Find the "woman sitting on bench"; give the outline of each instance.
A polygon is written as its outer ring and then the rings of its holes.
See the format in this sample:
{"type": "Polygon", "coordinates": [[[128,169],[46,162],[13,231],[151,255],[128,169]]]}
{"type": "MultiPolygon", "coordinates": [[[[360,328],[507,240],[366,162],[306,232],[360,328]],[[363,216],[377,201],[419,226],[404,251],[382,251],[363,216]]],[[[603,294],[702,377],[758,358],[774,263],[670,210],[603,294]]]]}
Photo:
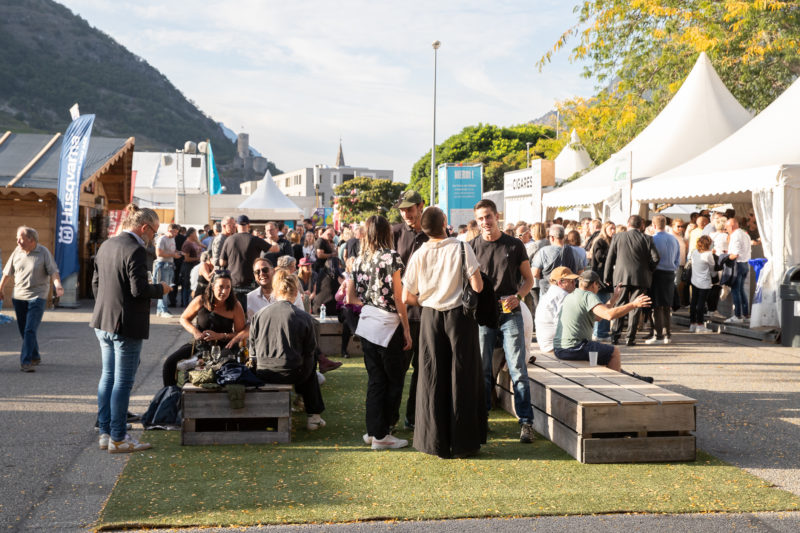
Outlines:
{"type": "Polygon", "coordinates": [[[204,293],[193,299],[180,317],[180,323],[194,338],[194,342],[185,344],[166,358],[162,368],[163,386],[176,385],[176,369],[180,360],[191,358],[193,351],[193,344],[199,341],[220,346],[229,347],[236,334],[245,329],[245,317],[243,309],[233,293],[230,271],[224,270],[216,270],[204,293]]]}

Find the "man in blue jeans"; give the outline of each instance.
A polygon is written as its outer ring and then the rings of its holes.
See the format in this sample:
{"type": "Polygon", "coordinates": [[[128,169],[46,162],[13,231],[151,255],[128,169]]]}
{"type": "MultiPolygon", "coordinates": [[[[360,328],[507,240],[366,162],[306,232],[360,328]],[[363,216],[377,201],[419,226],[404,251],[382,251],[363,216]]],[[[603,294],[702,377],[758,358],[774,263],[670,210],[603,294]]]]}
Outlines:
{"type": "Polygon", "coordinates": [[[98,404],[99,448],[112,453],[126,453],[149,449],[151,444],[139,442],[127,433],[127,417],[130,394],[138,367],[143,340],[149,337],[150,299],[160,298],[172,289],[163,281],[159,284],[148,284],[145,244],[153,239],[159,224],[158,216],[153,210],[130,204],[126,209],[121,233],[102,244],[95,259],[92,287],[95,298],[95,305],[90,324],[94,329],[101,347],[102,371],[98,387],[98,404]]]}
{"type": "Polygon", "coordinates": [[[497,328],[479,326],[479,338],[484,374],[487,405],[487,410],[491,410],[491,401],[495,380],[492,370],[492,357],[497,340],[501,339],[514,391],[514,404],[521,428],[520,442],[529,443],[533,440],[533,414],[526,358],[526,344],[533,340],[525,337],[520,303],[530,291],[534,282],[529,260],[523,242],[506,234],[499,229],[496,205],[490,200],[483,199],[474,206],[475,217],[482,233],[470,242],[483,272],[493,281],[495,294],[499,297],[497,305],[502,308],[497,328]]]}
{"type": "Polygon", "coordinates": [[[751,243],[749,235],[741,229],[736,218],[732,217],[727,221],[726,228],[729,236],[728,251],[728,259],[735,262],[731,286],[731,294],[734,306],[734,316],[727,319],[725,323],[742,324],[745,318],[749,318],[749,311],[748,298],[744,286],[749,269],[749,261],[751,257],[751,243]]]}
{"type": "Polygon", "coordinates": [[[12,299],[18,324],[18,328],[23,341],[20,355],[21,371],[28,373],[35,371],[33,367],[42,363],[38,347],[37,332],[42,319],[51,280],[55,288],[55,294],[59,297],[64,294],[57,266],[51,252],[38,243],[38,234],[35,229],[25,226],[17,228],[17,245],[5,266],[0,284],[0,302],[2,302],[3,289],[13,276],[14,289],[12,299]]]}
{"type": "MultiPolygon", "coordinates": [[[[168,233],[159,238],[156,247],[156,259],[153,265],[153,281],[157,284],[163,282],[171,286],[175,280],[175,259],[182,257],[182,253],[176,250],[175,238],[178,234],[180,227],[178,224],[173,223],[169,225],[168,233]]],[[[157,302],[157,317],[170,318],[173,316],[168,310],[169,301],[168,302],[167,293],[157,302]]]]}

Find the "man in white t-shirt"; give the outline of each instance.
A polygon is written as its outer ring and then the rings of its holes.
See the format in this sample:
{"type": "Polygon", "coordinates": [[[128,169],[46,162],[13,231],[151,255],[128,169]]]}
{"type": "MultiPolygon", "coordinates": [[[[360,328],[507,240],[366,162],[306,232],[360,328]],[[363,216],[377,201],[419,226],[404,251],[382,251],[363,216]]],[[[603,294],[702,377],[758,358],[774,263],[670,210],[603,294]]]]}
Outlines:
{"type": "Polygon", "coordinates": [[[735,261],[734,270],[731,282],[731,293],[733,300],[735,316],[729,318],[726,323],[739,324],[743,323],[745,317],[749,317],[749,306],[746,292],[744,286],[749,269],[749,261],[751,257],[751,243],[749,235],[739,227],[739,223],[735,217],[731,217],[727,222],[726,229],[729,235],[728,250],[728,259],[735,261]]]}
{"type": "Polygon", "coordinates": [[[540,300],[536,310],[535,321],[537,342],[541,352],[552,352],[554,338],[561,306],[565,297],[575,290],[577,280],[579,276],[575,274],[567,267],[556,267],[551,273],[550,277],[551,287],[540,300]]]}

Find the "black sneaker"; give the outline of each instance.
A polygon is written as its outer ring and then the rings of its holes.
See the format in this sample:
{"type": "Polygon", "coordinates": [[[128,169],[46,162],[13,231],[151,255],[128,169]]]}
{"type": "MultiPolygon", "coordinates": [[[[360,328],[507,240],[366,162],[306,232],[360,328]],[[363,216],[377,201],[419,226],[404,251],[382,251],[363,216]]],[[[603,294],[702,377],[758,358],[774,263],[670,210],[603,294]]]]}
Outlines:
{"type": "Polygon", "coordinates": [[[141,421],[141,415],[136,414],[129,411],[127,413],[127,421],[128,423],[141,421]]]}
{"type": "Polygon", "coordinates": [[[627,374],[631,375],[630,376],[645,382],[652,384],[654,381],[653,377],[640,375],[634,372],[631,372],[627,374]]]}
{"type": "Polygon", "coordinates": [[[531,424],[521,424],[520,443],[532,443],[534,439],[534,432],[533,428],[531,424]]]}
{"type": "Polygon", "coordinates": [[[634,339],[630,339],[626,341],[625,345],[628,346],[636,346],[637,344],[637,343],[634,339]]]}

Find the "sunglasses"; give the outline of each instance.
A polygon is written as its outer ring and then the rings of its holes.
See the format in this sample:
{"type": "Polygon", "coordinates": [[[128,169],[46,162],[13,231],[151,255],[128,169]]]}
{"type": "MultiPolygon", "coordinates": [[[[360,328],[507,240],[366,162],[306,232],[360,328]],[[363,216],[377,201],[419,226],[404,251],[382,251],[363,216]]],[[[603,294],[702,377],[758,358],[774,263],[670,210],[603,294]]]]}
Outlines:
{"type": "Polygon", "coordinates": [[[255,275],[264,274],[268,274],[270,273],[270,269],[269,267],[265,267],[260,269],[255,269],[254,272],[255,275]]]}
{"type": "Polygon", "coordinates": [[[214,271],[214,275],[230,275],[230,271],[226,269],[218,269],[214,271]]]}

